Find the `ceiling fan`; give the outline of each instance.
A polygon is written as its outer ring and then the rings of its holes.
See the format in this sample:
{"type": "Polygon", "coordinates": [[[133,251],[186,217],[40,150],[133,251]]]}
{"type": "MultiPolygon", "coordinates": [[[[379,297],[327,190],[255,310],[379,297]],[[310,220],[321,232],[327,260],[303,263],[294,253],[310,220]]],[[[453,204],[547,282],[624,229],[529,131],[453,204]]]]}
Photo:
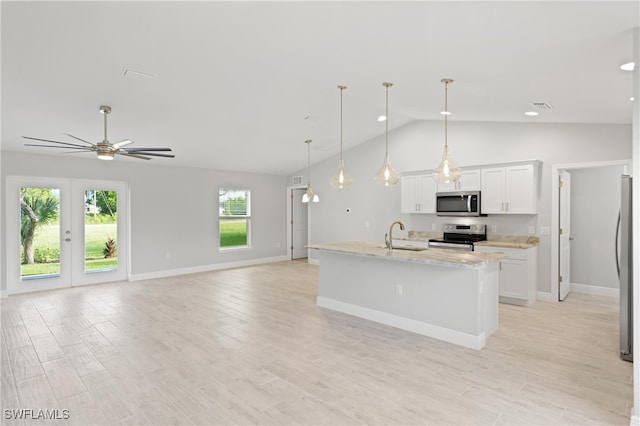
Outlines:
{"type": "Polygon", "coordinates": [[[113,160],[115,154],[147,160],[150,160],[152,156],[159,157],[175,158],[174,154],[164,154],[159,152],[172,152],[171,148],[124,148],[134,142],[128,139],[115,143],[110,143],[107,138],[107,117],[111,111],[111,106],[100,106],[99,110],[104,116],[104,140],[95,144],[82,139],[68,133],[64,133],[68,136],[86,144],[82,145],[75,143],[62,142],[37,138],[22,136],[26,139],[45,142],[49,145],[24,143],[28,146],[54,148],[77,150],[73,152],[96,152],[99,160],[113,160]]]}

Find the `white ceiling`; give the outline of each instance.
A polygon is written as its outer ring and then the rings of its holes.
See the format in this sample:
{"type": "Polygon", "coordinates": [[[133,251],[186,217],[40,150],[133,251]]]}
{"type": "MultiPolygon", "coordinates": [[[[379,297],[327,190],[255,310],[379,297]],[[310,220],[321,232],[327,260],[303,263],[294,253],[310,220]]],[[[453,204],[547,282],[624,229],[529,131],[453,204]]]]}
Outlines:
{"type": "MultiPolygon", "coordinates": [[[[631,74],[618,68],[633,57],[632,30],[640,25],[640,2],[634,1],[567,1],[295,2],[1,2],[2,24],[2,149],[59,155],[59,150],[23,147],[22,135],[73,143],[63,132],[96,142],[102,139],[102,118],[97,107],[110,104],[109,139],[114,142],[127,138],[136,141],[135,147],[173,147],[176,159],[154,159],[152,163],[231,170],[289,174],[306,166],[306,139],[312,139],[312,162],[337,154],[339,143],[339,84],[349,86],[344,95],[344,142],[345,150],[383,133],[385,125],[375,120],[384,110],[384,80],[395,83],[390,92],[390,129],[415,120],[442,120],[444,93],[441,78],[455,79],[449,90],[450,120],[593,123],[631,123],[631,74]],[[531,102],[549,102],[554,108],[532,119],[523,115],[531,102]],[[124,68],[155,74],[155,78],[123,76],[124,68]]],[[[116,161],[142,162],[136,159],[118,157],[116,161]]],[[[90,157],[92,153],[75,154],[90,157]]]]}

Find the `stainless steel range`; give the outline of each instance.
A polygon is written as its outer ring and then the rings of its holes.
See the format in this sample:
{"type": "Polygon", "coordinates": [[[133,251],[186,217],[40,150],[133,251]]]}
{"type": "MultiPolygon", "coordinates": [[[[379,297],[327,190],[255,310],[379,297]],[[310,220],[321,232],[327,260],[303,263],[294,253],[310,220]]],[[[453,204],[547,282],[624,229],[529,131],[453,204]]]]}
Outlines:
{"type": "Polygon", "coordinates": [[[443,239],[429,239],[429,248],[442,248],[474,251],[474,242],[486,240],[486,225],[480,225],[476,224],[472,225],[450,224],[443,224],[443,239]]]}

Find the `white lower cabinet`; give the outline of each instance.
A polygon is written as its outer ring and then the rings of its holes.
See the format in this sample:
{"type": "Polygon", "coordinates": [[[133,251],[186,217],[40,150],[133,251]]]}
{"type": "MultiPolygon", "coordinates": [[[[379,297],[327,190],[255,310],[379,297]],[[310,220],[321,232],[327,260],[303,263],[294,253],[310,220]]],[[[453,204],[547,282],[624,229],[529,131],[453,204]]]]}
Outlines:
{"type": "Polygon", "coordinates": [[[500,261],[499,282],[499,298],[501,302],[509,303],[528,306],[536,301],[537,289],[537,247],[533,247],[525,249],[509,248],[476,245],[474,251],[504,254],[506,257],[500,261]]]}

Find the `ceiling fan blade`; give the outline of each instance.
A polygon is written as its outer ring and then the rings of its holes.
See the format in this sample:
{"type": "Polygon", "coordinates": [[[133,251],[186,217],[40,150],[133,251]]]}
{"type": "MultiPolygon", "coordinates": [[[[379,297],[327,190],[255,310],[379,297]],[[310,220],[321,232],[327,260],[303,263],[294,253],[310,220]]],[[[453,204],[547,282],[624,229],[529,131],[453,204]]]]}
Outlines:
{"type": "Polygon", "coordinates": [[[118,142],[112,145],[113,147],[117,149],[133,143],[134,142],[128,139],[125,139],[125,140],[118,142]]]}
{"type": "MultiPolygon", "coordinates": [[[[69,143],[42,139],[30,137],[22,136],[23,138],[31,140],[40,141],[45,142],[58,144],[82,148],[89,148],[83,145],[69,143]]],[[[27,144],[25,144],[25,146],[30,146],[27,144]]]]}
{"type": "Polygon", "coordinates": [[[140,155],[153,156],[160,157],[175,158],[175,155],[171,154],[163,154],[147,152],[139,151],[128,153],[124,155],[140,155]]]}
{"type": "Polygon", "coordinates": [[[130,152],[141,151],[150,151],[148,152],[155,151],[172,151],[172,149],[170,148],[137,148],[131,147],[133,148],[126,148],[126,151],[130,152]]]}
{"type": "Polygon", "coordinates": [[[117,153],[124,156],[127,156],[142,159],[146,160],[150,160],[152,158],[136,154],[121,153],[117,153]]]}
{"type": "Polygon", "coordinates": [[[84,142],[90,145],[95,147],[96,145],[92,143],[77,137],[68,133],[63,133],[66,135],[77,140],[84,142]]]}
{"type": "Polygon", "coordinates": [[[51,145],[31,144],[24,144],[25,146],[44,147],[50,148],[67,149],[71,149],[83,151],[95,151],[91,148],[77,145],[78,146],[59,146],[51,145]]]}

